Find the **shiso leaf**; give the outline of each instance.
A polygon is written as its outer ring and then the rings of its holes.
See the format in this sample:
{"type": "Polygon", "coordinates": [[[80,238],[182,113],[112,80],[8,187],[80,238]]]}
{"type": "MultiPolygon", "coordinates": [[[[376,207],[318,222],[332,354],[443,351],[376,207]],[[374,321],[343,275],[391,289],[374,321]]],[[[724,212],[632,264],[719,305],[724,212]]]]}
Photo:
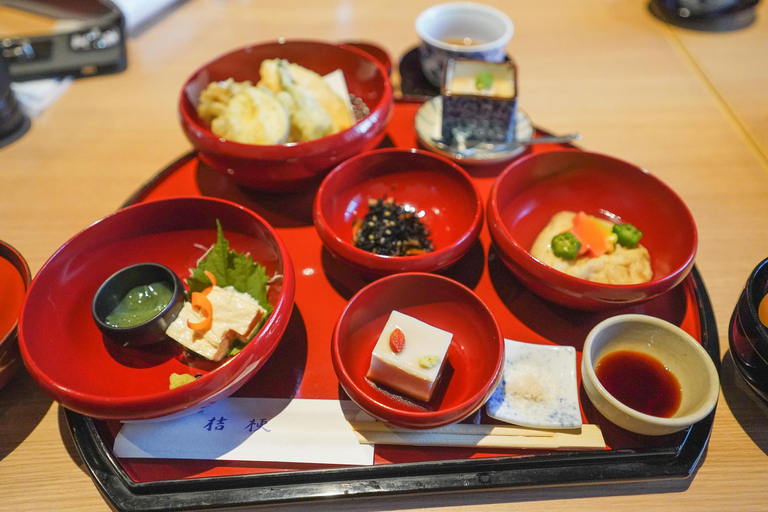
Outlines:
{"type": "Polygon", "coordinates": [[[221,287],[232,286],[239,292],[248,293],[270,314],[274,308],[267,299],[267,290],[268,278],[266,274],[266,269],[246,254],[231,250],[228,241],[224,236],[220,221],[216,219],[217,237],[216,242],[199,262],[196,268],[190,269],[191,275],[187,279],[187,283],[191,292],[200,292],[212,284],[205,274],[206,269],[216,277],[217,285],[221,287]]]}

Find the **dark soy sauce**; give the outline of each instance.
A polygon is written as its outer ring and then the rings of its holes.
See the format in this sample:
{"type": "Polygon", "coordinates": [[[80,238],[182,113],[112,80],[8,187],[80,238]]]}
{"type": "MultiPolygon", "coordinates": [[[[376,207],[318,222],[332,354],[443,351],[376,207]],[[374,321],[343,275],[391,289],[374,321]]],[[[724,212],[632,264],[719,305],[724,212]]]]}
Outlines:
{"type": "Polygon", "coordinates": [[[652,356],[641,352],[629,350],[619,350],[608,354],[600,359],[595,368],[596,376],[609,393],[622,403],[633,409],[646,414],[661,417],[671,417],[679,408],[682,396],[679,381],[662,363],[652,356]]]}

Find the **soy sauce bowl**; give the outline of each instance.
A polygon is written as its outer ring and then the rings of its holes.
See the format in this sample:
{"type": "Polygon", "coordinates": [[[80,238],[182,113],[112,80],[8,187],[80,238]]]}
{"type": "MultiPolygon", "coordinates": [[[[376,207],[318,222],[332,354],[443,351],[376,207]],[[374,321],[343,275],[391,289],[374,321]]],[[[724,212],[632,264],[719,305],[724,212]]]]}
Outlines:
{"type": "Polygon", "coordinates": [[[709,415],[715,407],[719,396],[719,377],[714,362],[698,341],[676,325],[654,317],[636,314],[626,314],[609,318],[596,325],[588,335],[583,349],[582,364],[582,383],[589,398],[598,411],[614,424],[631,432],[647,435],[667,435],[685,429],[709,415]],[[677,378],[680,386],[680,405],[670,417],[661,417],[641,412],[621,402],[610,393],[597,376],[595,368],[602,358],[611,353],[623,350],[641,352],[655,359],[677,378]]]}
{"type": "Polygon", "coordinates": [[[186,292],[182,281],[169,267],[155,263],[139,263],[121,269],[108,278],[95,293],[92,304],[92,315],[97,326],[106,337],[124,346],[147,346],[159,344],[167,339],[165,332],[170,324],[175,320],[182,308],[186,296],[186,292]],[[133,288],[159,282],[166,284],[171,291],[171,297],[167,305],[153,317],[141,323],[126,327],[116,327],[107,323],[107,317],[133,288]]]}

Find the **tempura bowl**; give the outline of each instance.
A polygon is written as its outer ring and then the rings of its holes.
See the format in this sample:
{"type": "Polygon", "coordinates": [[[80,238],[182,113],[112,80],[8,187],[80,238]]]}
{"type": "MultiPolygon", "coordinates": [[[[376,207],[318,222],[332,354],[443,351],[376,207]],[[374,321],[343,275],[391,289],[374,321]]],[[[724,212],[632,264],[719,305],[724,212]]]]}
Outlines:
{"type": "Polygon", "coordinates": [[[393,110],[393,94],[387,73],[382,64],[370,54],[351,45],[299,40],[271,42],[247,46],[225,54],[205,64],[188,79],[182,89],[179,106],[180,118],[184,133],[197,150],[202,161],[244,187],[277,192],[294,190],[321,178],[337,164],[354,155],[377,147],[385,135],[385,130],[393,110]],[[261,145],[243,144],[218,137],[211,132],[209,125],[201,120],[196,111],[200,93],[211,82],[232,78],[236,81],[249,80],[255,84],[259,79],[259,68],[262,60],[282,58],[324,75],[339,69],[344,72],[349,92],[364,102],[370,110],[369,114],[351,127],[338,133],[315,140],[277,145],[261,145]]]}

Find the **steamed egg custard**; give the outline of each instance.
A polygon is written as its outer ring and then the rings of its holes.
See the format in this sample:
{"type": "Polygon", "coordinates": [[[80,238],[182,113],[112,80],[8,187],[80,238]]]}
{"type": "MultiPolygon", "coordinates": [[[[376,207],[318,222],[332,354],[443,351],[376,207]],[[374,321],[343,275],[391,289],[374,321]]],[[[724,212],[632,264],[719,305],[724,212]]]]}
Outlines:
{"type": "Polygon", "coordinates": [[[625,285],[650,281],[653,275],[649,254],[646,248],[638,243],[643,234],[630,224],[615,224],[609,220],[598,218],[583,212],[562,211],[555,214],[534,241],[529,253],[536,259],[566,274],[599,283],[625,285]]]}
{"type": "Polygon", "coordinates": [[[355,121],[349,102],[348,91],[337,93],[322,76],[313,71],[283,59],[269,59],[262,62],[259,69],[260,79],[255,86],[249,81],[237,82],[232,79],[210,83],[200,95],[197,111],[201,119],[211,125],[211,130],[215,135],[240,143],[260,145],[274,145],[313,140],[340,132],[352,126],[355,121]]]}

